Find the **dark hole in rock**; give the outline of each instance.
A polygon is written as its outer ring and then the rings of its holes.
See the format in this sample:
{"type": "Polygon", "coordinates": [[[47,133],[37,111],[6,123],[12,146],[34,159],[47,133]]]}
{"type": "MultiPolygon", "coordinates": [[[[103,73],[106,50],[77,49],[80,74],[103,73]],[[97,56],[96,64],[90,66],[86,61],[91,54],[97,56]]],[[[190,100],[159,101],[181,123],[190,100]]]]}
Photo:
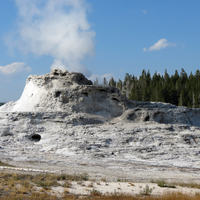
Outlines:
{"type": "Polygon", "coordinates": [[[35,134],[31,136],[31,140],[37,142],[39,142],[41,140],[41,136],[39,134],[35,134]]]}
{"type": "Polygon", "coordinates": [[[135,111],[138,111],[142,109],[136,108],[135,111]]]}
{"type": "Polygon", "coordinates": [[[115,90],[113,89],[112,88],[111,93],[115,93],[115,90]]]}
{"type": "Polygon", "coordinates": [[[99,89],[99,92],[106,92],[106,90],[104,89],[99,89]]]}
{"type": "Polygon", "coordinates": [[[81,93],[84,94],[86,96],[88,96],[88,93],[84,92],[85,93],[81,93]]]}
{"type": "Polygon", "coordinates": [[[66,73],[63,73],[62,76],[66,76],[66,73]]]}
{"type": "Polygon", "coordinates": [[[111,99],[117,102],[120,102],[118,99],[114,98],[111,99]]]}
{"type": "Polygon", "coordinates": [[[59,90],[57,93],[56,91],[56,97],[59,97],[61,93],[59,90]]]}
{"type": "Polygon", "coordinates": [[[58,76],[59,74],[60,73],[54,72],[54,75],[58,76]]]}
{"type": "Polygon", "coordinates": [[[146,116],[144,120],[145,121],[149,121],[149,116],[146,116]]]}

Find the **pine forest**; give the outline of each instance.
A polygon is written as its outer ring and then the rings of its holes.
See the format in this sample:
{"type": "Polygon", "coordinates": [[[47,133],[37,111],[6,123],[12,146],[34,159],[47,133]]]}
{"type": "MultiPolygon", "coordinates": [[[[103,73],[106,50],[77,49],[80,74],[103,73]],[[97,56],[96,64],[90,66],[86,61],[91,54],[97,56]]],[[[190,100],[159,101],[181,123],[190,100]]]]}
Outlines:
{"type": "MultiPolygon", "coordinates": [[[[197,69],[194,75],[190,73],[189,77],[182,67],[180,75],[176,69],[174,75],[169,75],[166,69],[164,75],[161,75],[158,73],[156,71],[152,77],[150,73],[143,70],[141,76],[137,77],[126,72],[123,82],[122,80],[115,81],[113,77],[108,81],[104,77],[103,84],[105,86],[110,86],[117,87],[122,95],[126,96],[130,100],[145,101],[170,103],[179,106],[186,106],[192,108],[200,108],[200,71],[197,69]]],[[[94,80],[94,85],[98,85],[98,79],[94,80]]]]}

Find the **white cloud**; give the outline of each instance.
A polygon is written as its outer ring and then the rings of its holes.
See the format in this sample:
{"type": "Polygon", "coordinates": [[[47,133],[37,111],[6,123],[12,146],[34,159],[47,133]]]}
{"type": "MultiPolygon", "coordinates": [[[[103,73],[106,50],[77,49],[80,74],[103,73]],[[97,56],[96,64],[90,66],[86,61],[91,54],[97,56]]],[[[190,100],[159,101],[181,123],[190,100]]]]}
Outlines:
{"type": "Polygon", "coordinates": [[[165,38],[158,40],[158,42],[157,42],[153,45],[148,48],[150,49],[144,48],[143,51],[155,51],[160,50],[167,47],[168,46],[175,46],[177,45],[173,43],[169,43],[165,38]]]}
{"type": "Polygon", "coordinates": [[[142,14],[145,14],[146,16],[147,12],[146,10],[141,11],[144,13],[142,14]]]}
{"type": "Polygon", "coordinates": [[[4,66],[0,66],[0,73],[1,73],[5,75],[13,75],[20,72],[30,72],[31,70],[32,69],[28,66],[27,65],[26,63],[20,62],[16,62],[14,63],[13,63],[9,65],[4,66]]]}
{"type": "Polygon", "coordinates": [[[50,68],[59,68],[66,69],[70,71],[78,71],[83,73],[87,76],[90,76],[90,72],[81,63],[85,56],[94,54],[94,44],[95,32],[91,30],[91,26],[87,20],[87,10],[88,6],[85,0],[61,0],[57,1],[53,0],[47,0],[43,1],[37,0],[15,0],[18,9],[17,32],[8,38],[7,39],[7,45],[14,49],[15,48],[26,53],[33,53],[40,56],[43,55],[50,55],[54,58],[54,62],[50,68]]]}

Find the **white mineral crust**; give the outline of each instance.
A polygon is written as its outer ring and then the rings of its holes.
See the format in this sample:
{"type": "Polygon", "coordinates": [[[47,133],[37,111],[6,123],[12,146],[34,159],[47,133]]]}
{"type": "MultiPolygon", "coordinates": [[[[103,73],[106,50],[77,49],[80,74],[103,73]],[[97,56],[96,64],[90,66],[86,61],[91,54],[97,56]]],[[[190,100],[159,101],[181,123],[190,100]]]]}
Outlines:
{"type": "Polygon", "coordinates": [[[200,110],[183,107],[177,107],[171,104],[146,102],[129,101],[119,93],[118,89],[111,87],[95,86],[80,73],[70,73],[66,71],[54,70],[50,73],[42,76],[32,76],[28,77],[25,88],[21,97],[18,101],[8,103],[0,108],[0,160],[5,161],[20,167],[28,167],[40,170],[59,170],[67,173],[86,172],[97,178],[107,177],[111,180],[122,177],[141,181],[159,178],[166,178],[174,180],[182,179],[185,180],[199,180],[200,160],[200,110]]]}

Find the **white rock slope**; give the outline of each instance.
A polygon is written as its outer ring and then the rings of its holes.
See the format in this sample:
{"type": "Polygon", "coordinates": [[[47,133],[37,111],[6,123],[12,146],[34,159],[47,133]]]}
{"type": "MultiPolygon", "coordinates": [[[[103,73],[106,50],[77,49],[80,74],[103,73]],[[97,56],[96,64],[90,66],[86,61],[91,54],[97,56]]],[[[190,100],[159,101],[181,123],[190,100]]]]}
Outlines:
{"type": "MultiPolygon", "coordinates": [[[[160,169],[169,170],[179,170],[198,173],[192,178],[199,179],[200,153],[200,110],[183,107],[177,107],[171,104],[144,102],[129,101],[119,93],[118,89],[111,87],[93,86],[91,81],[87,80],[82,73],[69,73],[66,71],[54,70],[50,73],[42,76],[32,76],[28,77],[24,91],[21,97],[18,101],[8,103],[0,108],[0,158],[15,164],[19,162],[31,167],[35,162],[35,167],[42,168],[58,168],[64,170],[68,165],[68,170],[75,171],[87,171],[96,175],[101,174],[112,177],[116,177],[120,173],[127,173],[129,178],[136,178],[135,171],[142,169],[151,172],[145,175],[146,179],[155,178],[150,175],[153,171],[157,171],[157,176],[160,169]]],[[[170,177],[177,179],[177,172],[170,177]]],[[[166,176],[163,172],[159,176],[166,176]]],[[[166,173],[168,179],[170,175],[166,173]]],[[[191,173],[187,178],[191,177],[191,173]]]]}

